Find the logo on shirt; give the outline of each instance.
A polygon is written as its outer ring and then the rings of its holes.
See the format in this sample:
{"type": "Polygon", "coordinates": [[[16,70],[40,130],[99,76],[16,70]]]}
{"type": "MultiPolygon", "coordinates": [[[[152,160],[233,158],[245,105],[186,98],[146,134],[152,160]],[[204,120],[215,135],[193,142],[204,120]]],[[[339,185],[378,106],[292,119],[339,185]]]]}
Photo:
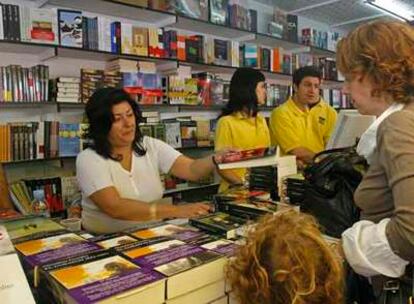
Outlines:
{"type": "Polygon", "coordinates": [[[326,121],[326,118],[322,117],[319,117],[319,118],[318,122],[319,120],[319,124],[324,125],[326,121]]]}

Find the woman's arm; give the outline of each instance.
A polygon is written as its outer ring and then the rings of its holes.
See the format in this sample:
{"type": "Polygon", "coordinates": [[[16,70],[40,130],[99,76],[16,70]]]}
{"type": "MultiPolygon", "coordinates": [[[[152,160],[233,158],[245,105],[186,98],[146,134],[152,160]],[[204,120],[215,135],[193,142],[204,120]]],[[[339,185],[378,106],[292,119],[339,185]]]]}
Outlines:
{"type": "Polygon", "coordinates": [[[203,158],[197,159],[192,159],[181,154],[175,161],[171,167],[170,171],[173,175],[178,177],[184,179],[192,181],[196,181],[206,176],[215,170],[216,166],[211,155],[203,158]]]}
{"type": "Polygon", "coordinates": [[[221,177],[228,183],[231,185],[239,185],[244,183],[244,181],[233,171],[235,170],[228,169],[226,170],[219,170],[218,172],[221,177]]]}
{"type": "Polygon", "coordinates": [[[13,208],[13,206],[10,200],[8,189],[8,185],[4,170],[2,165],[0,162],[0,208],[13,208]]]}
{"type": "Polygon", "coordinates": [[[200,216],[208,213],[210,207],[206,204],[200,203],[188,204],[179,206],[164,204],[149,203],[141,201],[122,198],[119,194],[115,187],[111,186],[97,191],[88,197],[104,212],[104,213],[113,218],[122,220],[139,221],[145,221],[176,217],[183,217],[181,218],[200,216]]]}

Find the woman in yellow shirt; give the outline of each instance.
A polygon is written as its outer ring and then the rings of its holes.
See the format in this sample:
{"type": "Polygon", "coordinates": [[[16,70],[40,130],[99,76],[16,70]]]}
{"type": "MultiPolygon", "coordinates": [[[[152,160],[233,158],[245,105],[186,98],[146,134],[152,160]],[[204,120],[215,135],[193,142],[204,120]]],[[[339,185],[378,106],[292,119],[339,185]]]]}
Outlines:
{"type": "MultiPolygon", "coordinates": [[[[262,115],[258,114],[258,107],[266,102],[266,92],[265,77],[260,71],[250,68],[238,68],[231,78],[229,97],[229,101],[223,110],[218,122],[215,137],[215,150],[218,151],[229,148],[234,148],[242,150],[270,146],[270,139],[269,130],[265,119],[262,115]]],[[[246,169],[233,169],[229,170],[220,170],[219,173],[223,180],[220,185],[219,192],[226,190],[230,184],[239,184],[243,183],[246,169]]]]}

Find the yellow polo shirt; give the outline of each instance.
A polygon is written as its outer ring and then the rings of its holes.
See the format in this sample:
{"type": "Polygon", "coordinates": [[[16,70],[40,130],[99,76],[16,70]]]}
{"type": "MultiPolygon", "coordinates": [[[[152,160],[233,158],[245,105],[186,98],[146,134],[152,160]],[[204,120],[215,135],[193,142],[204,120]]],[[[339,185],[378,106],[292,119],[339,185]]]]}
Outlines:
{"type": "MultiPolygon", "coordinates": [[[[265,118],[259,114],[255,117],[249,117],[241,112],[237,112],[220,118],[217,124],[215,135],[215,150],[217,151],[229,148],[236,148],[242,150],[263,147],[270,147],[270,133],[265,118]]],[[[246,169],[233,169],[231,170],[241,178],[245,177],[246,169]]],[[[221,192],[227,189],[229,185],[226,181],[222,180],[220,185],[219,192],[221,192]]]]}
{"type": "Polygon", "coordinates": [[[336,111],[332,107],[322,100],[310,109],[303,111],[296,105],[291,97],[286,102],[272,111],[270,121],[270,129],[272,145],[279,145],[283,154],[286,154],[293,149],[300,147],[304,147],[316,153],[324,150],[326,145],[335,125],[337,115],[336,111]]]}

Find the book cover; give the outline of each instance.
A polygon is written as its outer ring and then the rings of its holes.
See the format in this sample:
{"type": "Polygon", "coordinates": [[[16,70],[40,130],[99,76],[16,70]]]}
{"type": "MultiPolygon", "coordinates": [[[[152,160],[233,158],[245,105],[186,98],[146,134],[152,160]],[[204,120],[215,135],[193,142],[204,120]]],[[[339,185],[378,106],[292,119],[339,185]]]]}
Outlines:
{"type": "Polygon", "coordinates": [[[154,271],[147,269],[143,269],[122,257],[116,255],[87,263],[56,270],[50,271],[50,276],[62,285],[66,291],[64,302],[89,303],[94,303],[106,300],[105,303],[132,303],[131,301],[142,303],[150,301],[157,304],[163,302],[164,296],[165,282],[162,275],[154,271]],[[110,301],[111,299],[115,302],[110,301]]]}
{"type": "Polygon", "coordinates": [[[267,148],[257,148],[245,150],[241,151],[231,152],[224,156],[222,163],[218,164],[219,169],[248,168],[252,167],[273,166],[277,165],[278,159],[276,152],[276,147],[271,147],[267,148]]]}
{"type": "Polygon", "coordinates": [[[7,255],[0,256],[0,267],[2,270],[2,274],[0,277],[0,299],[6,303],[31,304],[35,304],[35,302],[28,283],[25,275],[19,261],[17,254],[9,254],[7,255]]]}
{"type": "Polygon", "coordinates": [[[232,256],[234,255],[236,250],[238,249],[239,245],[231,241],[224,239],[220,239],[201,245],[201,247],[220,254],[226,256],[232,256]]]}
{"type": "Polygon", "coordinates": [[[7,230],[12,241],[16,243],[25,239],[26,237],[29,238],[33,237],[34,238],[40,234],[49,232],[56,233],[64,231],[63,227],[57,223],[49,219],[42,217],[38,217],[30,216],[19,219],[3,223],[7,230]]]}
{"type": "Polygon", "coordinates": [[[217,24],[223,25],[227,25],[229,21],[228,14],[228,0],[210,0],[210,14],[209,19],[210,17],[210,22],[217,24]]]}
{"type": "Polygon", "coordinates": [[[170,239],[166,237],[160,237],[158,238],[145,240],[126,246],[117,247],[116,250],[118,251],[122,251],[122,254],[132,260],[135,260],[143,256],[171,248],[172,248],[186,244],[183,241],[170,239]]]}
{"type": "Polygon", "coordinates": [[[56,11],[49,9],[44,9],[30,8],[30,14],[29,27],[28,34],[30,42],[43,43],[58,44],[58,28],[56,11]]]}
{"type": "Polygon", "coordinates": [[[169,299],[179,296],[209,284],[223,279],[224,275],[224,267],[226,260],[223,256],[219,254],[194,245],[184,244],[142,256],[134,260],[135,263],[143,267],[155,270],[168,277],[166,291],[166,298],[169,299]]]}
{"type": "Polygon", "coordinates": [[[14,253],[15,251],[9,235],[6,229],[3,225],[0,225],[0,256],[11,253],[14,253]]]}
{"type": "Polygon", "coordinates": [[[149,29],[140,27],[132,26],[132,53],[139,56],[148,56],[148,30],[149,29]]]}
{"type": "Polygon", "coordinates": [[[156,237],[167,236],[173,237],[178,240],[188,240],[192,238],[198,237],[202,233],[196,229],[192,227],[187,227],[170,224],[160,226],[142,230],[135,231],[130,233],[131,235],[140,239],[148,239],[156,237]]]}
{"type": "Polygon", "coordinates": [[[100,246],[107,249],[122,245],[128,244],[132,243],[137,242],[137,239],[127,235],[122,235],[99,241],[93,240],[93,239],[90,241],[94,241],[100,246]]]}
{"type": "Polygon", "coordinates": [[[59,123],[59,137],[58,141],[59,145],[59,156],[63,157],[68,156],[77,156],[80,151],[80,125],[76,123],[68,124],[70,123],[59,123]]]}
{"type": "Polygon", "coordinates": [[[225,236],[227,239],[234,238],[239,234],[238,230],[241,230],[244,224],[246,224],[246,220],[238,217],[232,216],[228,214],[220,212],[214,213],[209,215],[197,218],[193,218],[189,220],[191,225],[207,232],[225,236]]]}
{"type": "Polygon", "coordinates": [[[59,40],[61,45],[64,46],[75,47],[82,48],[82,12],[80,11],[65,10],[59,9],[58,11],[59,33],[59,40]]]}
{"type": "Polygon", "coordinates": [[[32,240],[15,245],[16,250],[20,252],[25,257],[24,261],[28,263],[29,267],[33,267],[35,266],[53,262],[67,257],[79,255],[96,250],[101,249],[101,247],[96,244],[86,241],[81,237],[73,233],[67,233],[59,235],[48,237],[42,239],[32,240]]]}

